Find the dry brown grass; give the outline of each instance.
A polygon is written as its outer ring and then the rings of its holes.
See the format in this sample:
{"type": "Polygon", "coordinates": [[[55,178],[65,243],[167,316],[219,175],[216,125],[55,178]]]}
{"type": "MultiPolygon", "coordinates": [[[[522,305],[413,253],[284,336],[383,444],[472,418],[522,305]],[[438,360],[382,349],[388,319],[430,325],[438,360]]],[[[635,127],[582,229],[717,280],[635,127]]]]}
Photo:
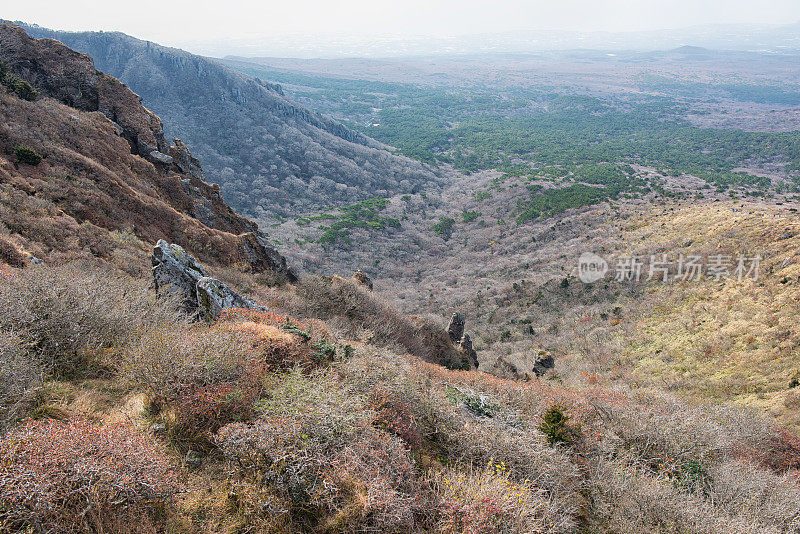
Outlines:
{"type": "Polygon", "coordinates": [[[296,291],[287,295],[283,293],[280,304],[297,316],[322,319],[337,330],[341,337],[356,339],[374,344],[393,345],[426,361],[433,362],[452,368],[469,367],[469,362],[454,347],[443,326],[430,319],[404,315],[391,305],[352,280],[335,276],[331,278],[318,276],[309,276],[300,281],[296,291]]]}
{"type": "Polygon", "coordinates": [[[0,286],[0,299],[4,312],[0,318],[2,329],[16,333],[30,357],[44,367],[48,373],[67,375],[91,372],[92,368],[103,365],[98,355],[104,350],[119,347],[137,337],[137,332],[151,324],[178,323],[178,313],[169,301],[158,301],[148,286],[120,275],[110,269],[97,268],[88,264],[72,264],[53,268],[32,266],[26,270],[12,270],[0,286]]]}
{"type": "Polygon", "coordinates": [[[667,213],[642,218],[632,225],[629,241],[650,249],[669,250],[673,255],[693,253],[763,255],[759,280],[654,285],[643,304],[637,327],[623,351],[624,359],[635,369],[634,380],[649,385],[659,384],[685,394],[736,402],[757,407],[795,426],[800,420],[791,406],[790,379],[799,369],[793,355],[800,342],[800,336],[793,326],[800,307],[800,266],[795,255],[800,243],[800,226],[794,216],[780,210],[734,203],[715,203],[686,207],[667,213]]]}
{"type": "Polygon", "coordinates": [[[18,249],[15,244],[4,237],[0,235],[0,261],[12,267],[19,268],[24,267],[26,263],[25,257],[18,249]]]}
{"type": "Polygon", "coordinates": [[[41,369],[34,360],[27,355],[20,339],[13,331],[0,333],[0,400],[0,430],[10,423],[20,418],[26,411],[25,396],[41,383],[42,373],[41,369]]]}

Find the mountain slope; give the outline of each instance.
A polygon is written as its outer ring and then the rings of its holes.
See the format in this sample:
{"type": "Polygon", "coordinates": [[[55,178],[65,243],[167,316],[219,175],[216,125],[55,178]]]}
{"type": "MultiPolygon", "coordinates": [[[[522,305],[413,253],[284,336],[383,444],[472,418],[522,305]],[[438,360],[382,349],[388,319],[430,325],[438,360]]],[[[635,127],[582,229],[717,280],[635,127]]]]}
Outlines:
{"type": "MultiPolygon", "coordinates": [[[[202,170],[182,143],[167,147],[160,122],[119,81],[95,70],[92,60],[52,40],[33,40],[16,26],[0,25],[0,236],[0,529],[5,532],[176,534],[398,532],[442,534],[500,533],[786,533],[800,530],[800,437],[763,414],[718,403],[689,402],[638,380],[620,380],[630,368],[609,361],[608,329],[623,325],[645,331],[639,343],[651,369],[685,371],[681,345],[700,346],[706,331],[739,338],[704,349],[705,366],[720,370],[737,352],[776,380],[794,358],[799,269],[790,258],[800,247],[796,212],[786,212],[784,221],[714,202],[684,211],[663,204],[655,217],[641,198],[610,207],[596,205],[512,228],[502,222],[514,197],[510,181],[482,172],[466,177],[457,191],[362,204],[337,230],[365,243],[376,263],[408,261],[438,272],[432,283],[417,273],[400,280],[419,302],[470,294],[462,303],[473,315],[465,314],[470,334],[483,322],[500,341],[487,349],[505,358],[522,333],[552,329],[538,318],[560,319],[562,340],[584,350],[567,358],[564,350],[545,379],[509,380],[455,366],[458,323],[404,315],[374,292],[363,277],[307,276],[295,284],[264,285],[264,276],[239,271],[235,286],[267,310],[226,309],[217,322],[186,324],[167,299],[153,299],[146,240],[167,236],[217,265],[238,262],[257,270],[246,241],[254,224],[235,215],[202,178],[202,170]],[[593,243],[597,252],[715,251],[763,242],[771,277],[743,285],[678,287],[667,325],[657,305],[641,320],[624,309],[602,316],[621,291],[610,282],[582,289],[568,269],[577,247],[593,243]],[[407,224],[461,211],[461,222],[391,243],[362,228],[396,227],[388,215],[407,210],[407,224]],[[1,265],[11,246],[47,253],[48,266],[1,265]],[[141,278],[130,277],[77,258],[105,260],[141,278]],[[497,184],[477,214],[473,192],[497,184]]],[[[771,398],[797,411],[797,379],[790,394],[771,398]]],[[[769,384],[744,379],[741,385],[761,395],[769,384]]]]}
{"type": "Polygon", "coordinates": [[[144,103],[162,117],[168,130],[185,141],[202,162],[211,180],[220,184],[226,200],[241,213],[264,220],[373,197],[399,193],[418,192],[435,179],[434,175],[412,160],[389,154],[383,145],[334,121],[294,103],[285,97],[279,86],[265,83],[236,72],[211,60],[182,51],[139,40],[121,33],[89,32],[81,33],[61,32],[27,26],[27,30],[36,37],[50,37],[92,57],[99,68],[124,82],[143,98],[144,103]]]}
{"type": "Polygon", "coordinates": [[[19,27],[3,22],[0,26],[0,59],[4,64],[3,87],[28,83],[38,94],[25,99],[0,89],[0,222],[12,245],[42,258],[71,257],[86,250],[93,256],[112,260],[122,252],[139,257],[143,247],[163,237],[179,243],[201,257],[219,264],[241,263],[256,271],[275,268],[287,274],[283,258],[267,246],[255,223],[236,214],[221,198],[218,187],[207,183],[199,165],[179,139],[172,147],[165,141],[161,120],[140,104],[138,97],[116,79],[96,70],[90,58],[50,39],[34,40],[19,27]],[[26,161],[23,146],[36,155],[26,161]]]}

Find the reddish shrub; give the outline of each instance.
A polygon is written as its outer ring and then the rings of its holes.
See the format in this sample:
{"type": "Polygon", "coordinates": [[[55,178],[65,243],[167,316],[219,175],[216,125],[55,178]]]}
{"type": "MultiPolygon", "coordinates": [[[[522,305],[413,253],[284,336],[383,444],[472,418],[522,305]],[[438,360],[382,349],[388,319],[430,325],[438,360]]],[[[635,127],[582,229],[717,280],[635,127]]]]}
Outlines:
{"type": "Polygon", "coordinates": [[[374,424],[379,427],[387,430],[401,438],[413,450],[418,450],[422,445],[422,437],[416,424],[413,410],[393,393],[378,389],[371,391],[370,406],[376,413],[374,424]]]}
{"type": "Polygon", "coordinates": [[[496,463],[492,459],[483,471],[462,472],[451,468],[434,476],[434,485],[440,498],[438,520],[435,531],[447,534],[491,534],[499,532],[545,532],[560,531],[564,525],[559,525],[560,520],[549,507],[544,492],[526,481],[521,483],[513,481],[504,463],[496,463]]]}
{"type": "Polygon", "coordinates": [[[246,321],[233,323],[218,323],[217,328],[236,334],[243,346],[251,352],[251,367],[260,368],[262,372],[285,369],[289,369],[299,366],[307,370],[317,366],[320,362],[313,337],[305,341],[301,336],[283,330],[273,325],[246,321]]]}
{"type": "Polygon", "coordinates": [[[299,367],[307,371],[318,366],[323,361],[321,344],[305,328],[312,326],[268,313],[250,312],[243,310],[225,310],[221,319],[213,325],[177,328],[159,328],[142,336],[139,341],[126,347],[118,366],[121,376],[129,382],[148,389],[153,408],[158,412],[165,407],[167,417],[171,419],[169,434],[174,443],[184,448],[189,446],[206,450],[213,448],[212,434],[228,423],[250,420],[254,417],[254,406],[263,393],[265,379],[270,373],[299,367]]]}
{"type": "Polygon", "coordinates": [[[240,308],[228,308],[222,311],[218,324],[231,323],[254,323],[262,325],[269,325],[287,331],[287,326],[291,327],[293,325],[310,336],[309,341],[313,343],[323,339],[332,340],[334,337],[324,322],[317,319],[307,319],[301,320],[294,317],[276,314],[272,312],[266,311],[249,310],[240,308]]]}
{"type": "Polygon", "coordinates": [[[780,473],[793,469],[800,469],[800,437],[786,429],[781,429],[770,438],[763,463],[770,468],[780,473]]]}
{"type": "Polygon", "coordinates": [[[21,268],[25,266],[26,262],[25,258],[10,241],[0,236],[0,262],[6,263],[12,267],[21,268]]]}
{"type": "Polygon", "coordinates": [[[415,511],[421,496],[419,482],[409,453],[400,440],[370,425],[374,417],[361,398],[339,389],[331,376],[308,377],[298,372],[279,377],[273,377],[269,394],[259,407],[263,415],[250,425],[238,423],[223,427],[217,435],[217,443],[230,464],[239,495],[248,493],[247,488],[258,488],[262,496],[250,503],[240,502],[240,512],[260,506],[264,494],[270,494],[286,504],[293,531],[348,532],[415,532],[415,511]]]}
{"type": "Polygon", "coordinates": [[[248,420],[254,416],[254,405],[261,392],[258,376],[251,379],[246,378],[231,383],[204,385],[188,387],[171,399],[170,403],[175,412],[175,421],[170,428],[170,436],[173,442],[181,446],[208,450],[214,447],[213,434],[223,426],[233,422],[248,420]]]}
{"type": "Polygon", "coordinates": [[[266,324],[278,325],[286,323],[289,317],[285,316],[266,311],[251,310],[242,308],[227,308],[222,310],[219,320],[221,322],[248,321],[266,324]]]}
{"type": "Polygon", "coordinates": [[[335,338],[323,322],[315,319],[301,320],[268,312],[231,308],[223,311],[219,320],[215,326],[225,331],[235,333],[251,351],[255,364],[267,371],[284,370],[299,366],[307,371],[318,366],[330,358],[325,349],[333,350],[332,342],[335,338]]]}
{"type": "Polygon", "coordinates": [[[210,435],[226,424],[251,418],[255,401],[261,396],[266,369],[258,354],[250,348],[252,337],[236,329],[218,325],[197,325],[181,328],[168,327],[155,329],[142,335],[138,341],[125,347],[117,366],[121,377],[129,383],[148,390],[151,413],[157,414],[164,410],[169,422],[169,435],[175,443],[182,447],[190,445],[194,448],[208,449],[213,447],[210,435]]]}
{"type": "Polygon", "coordinates": [[[29,423],[10,432],[0,440],[0,530],[18,531],[28,529],[51,532],[85,532],[89,531],[124,532],[129,531],[144,532],[157,530],[156,509],[165,507],[180,488],[177,475],[167,458],[151,438],[122,425],[97,426],[85,421],[56,422],[49,420],[29,423]]]}

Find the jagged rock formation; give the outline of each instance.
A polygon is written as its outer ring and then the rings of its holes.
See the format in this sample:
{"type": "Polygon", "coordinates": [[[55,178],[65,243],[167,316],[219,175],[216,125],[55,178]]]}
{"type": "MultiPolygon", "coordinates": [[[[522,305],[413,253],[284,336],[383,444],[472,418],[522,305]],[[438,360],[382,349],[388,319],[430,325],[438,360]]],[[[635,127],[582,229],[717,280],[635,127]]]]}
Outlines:
{"type": "Polygon", "coordinates": [[[554,359],[552,355],[548,353],[544,353],[537,357],[534,363],[533,371],[537,377],[541,377],[549,370],[554,368],[555,364],[554,359]]]}
{"type": "Polygon", "coordinates": [[[151,257],[153,278],[156,292],[160,294],[167,293],[175,295],[179,298],[182,310],[188,315],[196,314],[198,309],[196,287],[200,279],[206,277],[206,273],[201,265],[179,245],[171,245],[160,239],[154,248],[151,257]]]}
{"type": "Polygon", "coordinates": [[[298,278],[297,274],[288,266],[286,258],[273,248],[269,244],[268,240],[265,235],[257,231],[245,233],[239,236],[243,254],[251,268],[256,272],[272,271],[284,280],[290,282],[296,282],[298,278]]]}
{"type": "Polygon", "coordinates": [[[464,334],[465,322],[464,316],[460,313],[456,312],[452,316],[448,325],[447,330],[451,340],[454,342],[459,342],[464,334]]]}
{"type": "Polygon", "coordinates": [[[467,357],[470,363],[471,368],[477,369],[479,366],[479,362],[477,357],[477,353],[474,348],[471,340],[470,335],[465,333],[459,343],[459,348],[462,353],[467,357]]]}
{"type": "Polygon", "coordinates": [[[47,223],[70,227],[69,231],[50,235],[26,229],[33,216],[19,211],[0,221],[16,231],[39,256],[53,250],[65,251],[88,247],[94,256],[110,256],[118,240],[108,232],[130,232],[146,243],[167,237],[207,261],[228,264],[239,263],[256,272],[271,270],[290,282],[296,279],[281,255],[269,246],[255,223],[236,214],[222,199],[219,186],[206,183],[201,166],[179,139],[172,147],[165,141],[161,119],[140,104],[140,99],[118,80],[95,69],[91,58],[50,39],[32,39],[19,26],[0,22],[0,58],[10,72],[35,86],[41,97],[32,103],[0,90],[0,181],[5,187],[1,201],[22,205],[31,198],[52,203],[47,223]],[[17,145],[24,145],[45,156],[37,166],[16,164],[13,152],[17,145]],[[86,227],[77,243],[73,240],[77,226],[86,227]]]}
{"type": "Polygon", "coordinates": [[[217,319],[224,308],[264,309],[234,291],[217,279],[207,276],[202,266],[179,245],[170,244],[160,239],[154,248],[151,258],[153,277],[157,293],[175,295],[180,301],[182,309],[189,316],[198,316],[202,319],[211,322],[217,319]]]}
{"type": "Polygon", "coordinates": [[[360,270],[358,270],[354,273],[353,278],[356,282],[370,291],[374,290],[373,289],[373,283],[370,277],[360,270]]]}
{"type": "MultiPolygon", "coordinates": [[[[436,177],[416,161],[388,153],[380,143],[287,99],[279,87],[241,74],[212,60],[133,38],[117,32],[58,32],[37,27],[25,26],[33,36],[54,38],[92,57],[99,68],[126,83],[143,98],[144,103],[161,116],[171,133],[185,141],[202,162],[210,178],[221,185],[224,197],[239,212],[263,220],[281,216],[293,216],[372,197],[417,192],[436,182],[436,177]]],[[[176,157],[161,147],[159,152],[176,157]]]]}
{"type": "Polygon", "coordinates": [[[479,363],[477,357],[477,353],[474,348],[470,336],[465,331],[465,319],[462,313],[457,312],[452,315],[449,323],[447,329],[448,334],[451,341],[456,344],[463,358],[469,363],[469,367],[477,369],[479,363]]]}
{"type": "Polygon", "coordinates": [[[265,311],[265,308],[259,306],[229,288],[226,284],[212,277],[204,277],[197,281],[196,290],[198,309],[201,318],[211,323],[219,317],[223,309],[230,308],[235,308],[252,309],[265,311]]]}

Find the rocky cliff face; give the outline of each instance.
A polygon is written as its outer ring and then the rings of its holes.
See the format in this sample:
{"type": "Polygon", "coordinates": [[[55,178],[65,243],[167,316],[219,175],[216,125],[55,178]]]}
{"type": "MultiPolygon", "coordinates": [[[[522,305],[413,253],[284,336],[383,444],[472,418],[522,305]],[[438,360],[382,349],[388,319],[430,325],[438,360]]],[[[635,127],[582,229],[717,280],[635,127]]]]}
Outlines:
{"type": "Polygon", "coordinates": [[[89,32],[83,33],[58,32],[36,27],[26,27],[34,36],[54,38],[92,57],[99,68],[126,83],[143,98],[144,103],[162,117],[169,132],[183,139],[202,162],[211,180],[220,184],[225,198],[237,211],[264,220],[300,214],[376,196],[418,192],[437,178],[417,162],[388,153],[380,143],[287,99],[278,86],[245,76],[209,59],[136,39],[120,33],[89,32]]]}
{"type": "MultiPolygon", "coordinates": [[[[275,270],[293,280],[284,259],[259,236],[256,224],[236,214],[221,197],[219,187],[206,182],[200,165],[182,142],[176,139],[173,147],[165,140],[161,120],[141,104],[139,97],[116,79],[97,70],[90,57],[72,50],[56,40],[32,38],[18,26],[2,22],[0,26],[0,58],[9,73],[28,82],[38,90],[40,97],[32,103],[0,90],[0,182],[4,196],[0,200],[11,202],[14,195],[22,195],[46,202],[56,210],[50,217],[65,216],[79,225],[90,224],[95,232],[129,231],[147,243],[168,237],[207,261],[244,264],[254,271],[275,270]],[[35,165],[23,163],[15,153],[22,145],[45,157],[35,165]]],[[[17,233],[22,240],[45,242],[45,252],[66,244],[28,228],[33,222],[19,210],[0,213],[3,224],[17,233]]],[[[29,199],[18,197],[15,202],[20,206],[29,199]]]]}

